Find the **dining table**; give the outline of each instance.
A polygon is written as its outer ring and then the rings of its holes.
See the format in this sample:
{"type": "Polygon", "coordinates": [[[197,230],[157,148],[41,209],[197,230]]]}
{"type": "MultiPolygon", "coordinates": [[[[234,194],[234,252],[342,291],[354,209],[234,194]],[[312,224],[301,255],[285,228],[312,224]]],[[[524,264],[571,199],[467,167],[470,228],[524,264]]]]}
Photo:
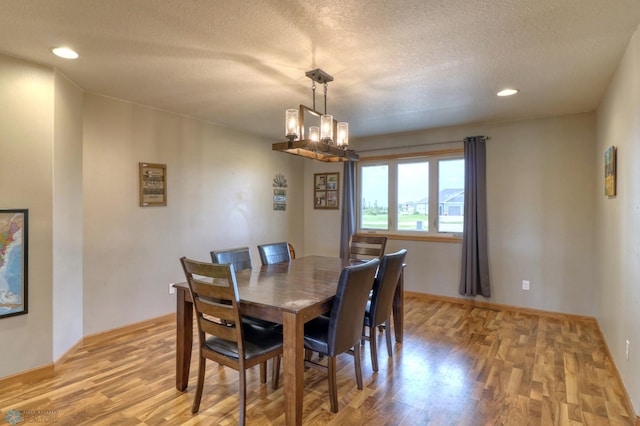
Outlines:
{"type": "MultiPolygon", "coordinates": [[[[302,425],[304,376],[304,325],[307,321],[329,312],[335,295],[340,274],[343,268],[361,262],[336,257],[316,256],[307,256],[293,259],[289,262],[274,264],[236,272],[236,279],[242,315],[254,317],[281,324],[283,335],[283,379],[285,414],[286,425],[302,425]]],[[[177,332],[176,357],[176,388],[180,391],[186,390],[189,378],[189,372],[193,347],[193,306],[187,282],[173,284],[177,294],[176,320],[177,332]]],[[[393,307],[393,322],[396,342],[401,342],[403,337],[403,274],[401,274],[394,298],[393,307]]]]}

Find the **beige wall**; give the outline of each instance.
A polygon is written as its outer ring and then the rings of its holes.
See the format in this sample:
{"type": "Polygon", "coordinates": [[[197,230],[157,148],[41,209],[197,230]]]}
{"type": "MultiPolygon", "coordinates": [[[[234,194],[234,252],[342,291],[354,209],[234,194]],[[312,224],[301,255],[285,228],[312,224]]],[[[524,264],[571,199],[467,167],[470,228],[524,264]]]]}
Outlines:
{"type": "Polygon", "coordinates": [[[597,190],[597,280],[599,284],[597,317],[624,383],[633,403],[636,413],[640,413],[640,172],[638,168],[640,150],[640,32],[636,31],[621,62],[614,78],[598,111],[598,124],[596,158],[593,165],[598,171],[595,179],[597,190]],[[612,145],[617,147],[618,156],[617,196],[610,198],[604,196],[604,151],[612,145]],[[630,359],[626,359],[625,352],[626,340],[630,340],[630,359]]]}
{"type": "MultiPolygon", "coordinates": [[[[357,150],[431,143],[435,145],[419,147],[418,152],[463,146],[458,142],[443,144],[438,142],[461,141],[465,136],[484,135],[491,138],[487,143],[487,163],[489,254],[492,289],[491,302],[574,314],[593,315],[595,308],[594,254],[595,160],[595,115],[590,113],[562,117],[493,124],[463,126],[360,139],[355,144],[357,150]],[[523,291],[520,286],[523,279],[531,281],[531,291],[523,291]]],[[[391,240],[387,250],[408,249],[405,287],[409,290],[456,297],[460,273],[460,243],[423,242],[391,240]]],[[[385,150],[383,154],[392,154],[394,150],[385,150]]],[[[382,152],[371,152],[366,155],[376,155],[382,152]]]]}
{"type": "Polygon", "coordinates": [[[53,296],[52,300],[53,310],[53,360],[57,359],[83,337],[82,321],[78,321],[83,315],[82,297],[83,293],[82,270],[82,121],[83,91],[57,71],[55,77],[54,125],[53,178],[53,296]]]}
{"type": "Polygon", "coordinates": [[[340,252],[339,242],[340,242],[342,198],[343,170],[344,165],[341,163],[328,163],[312,160],[306,160],[304,172],[305,176],[304,181],[304,239],[305,255],[339,256],[340,252]],[[336,172],[339,173],[339,201],[340,209],[336,210],[322,209],[314,209],[314,173],[336,172]]]}
{"type": "Polygon", "coordinates": [[[28,314],[0,319],[0,340],[3,344],[0,366],[0,377],[51,363],[52,357],[52,174],[54,129],[53,117],[54,99],[54,75],[52,70],[0,55],[0,151],[2,155],[2,165],[0,169],[0,208],[29,208],[28,271],[28,314]]]}
{"type": "Polygon", "coordinates": [[[168,283],[185,280],[178,260],[181,256],[210,261],[210,250],[248,245],[252,250],[254,265],[260,265],[257,244],[289,240],[303,252],[303,209],[302,205],[303,159],[271,151],[270,142],[221,127],[181,116],[87,93],[84,102],[83,168],[84,220],[84,334],[89,335],[175,311],[175,297],[168,294],[168,283]],[[164,207],[138,207],[138,162],[162,163],[167,165],[168,187],[168,205],[164,207]],[[281,172],[288,181],[286,211],[273,211],[273,178],[281,172]]]}
{"type": "Polygon", "coordinates": [[[302,188],[304,160],[270,151],[270,142],[197,120],[83,92],[57,71],[0,55],[0,147],[5,161],[0,169],[0,208],[28,208],[30,213],[29,244],[29,314],[0,320],[0,340],[12,343],[3,346],[0,378],[49,364],[85,336],[175,311],[175,296],[168,294],[168,282],[184,280],[178,259],[183,255],[208,260],[210,249],[250,245],[256,265],[260,264],[256,244],[287,239],[304,253],[302,188]],[[140,161],[167,163],[169,206],[154,208],[138,208],[138,165],[140,161]],[[288,179],[286,212],[273,211],[273,178],[280,172],[288,179]]]}

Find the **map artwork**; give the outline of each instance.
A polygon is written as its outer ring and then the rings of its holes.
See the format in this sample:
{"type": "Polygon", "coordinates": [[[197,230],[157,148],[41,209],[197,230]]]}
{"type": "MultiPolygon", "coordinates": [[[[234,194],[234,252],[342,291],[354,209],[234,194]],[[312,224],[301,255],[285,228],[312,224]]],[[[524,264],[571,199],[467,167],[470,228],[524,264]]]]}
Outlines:
{"type": "Polygon", "coordinates": [[[26,232],[27,210],[0,210],[0,317],[26,313],[26,261],[26,232]]]}

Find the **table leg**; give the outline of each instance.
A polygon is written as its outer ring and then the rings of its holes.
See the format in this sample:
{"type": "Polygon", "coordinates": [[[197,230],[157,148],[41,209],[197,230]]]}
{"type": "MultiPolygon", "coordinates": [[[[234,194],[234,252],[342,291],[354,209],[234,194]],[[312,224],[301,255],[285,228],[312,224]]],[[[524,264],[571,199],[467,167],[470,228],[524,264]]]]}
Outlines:
{"type": "Polygon", "coordinates": [[[396,342],[402,342],[403,338],[403,309],[404,311],[403,294],[404,289],[403,280],[405,264],[402,269],[396,289],[394,296],[392,308],[394,326],[394,330],[395,338],[396,342]]]}
{"type": "Polygon", "coordinates": [[[300,318],[295,313],[287,312],[283,312],[283,341],[284,345],[283,354],[284,367],[283,371],[284,377],[284,389],[285,419],[287,425],[302,425],[302,419],[303,396],[304,386],[304,324],[300,318]]]}
{"type": "Polygon", "coordinates": [[[191,302],[186,299],[186,291],[178,289],[177,294],[176,325],[177,325],[176,339],[176,388],[180,391],[186,390],[189,378],[189,373],[192,349],[193,333],[193,306],[191,302]]]}

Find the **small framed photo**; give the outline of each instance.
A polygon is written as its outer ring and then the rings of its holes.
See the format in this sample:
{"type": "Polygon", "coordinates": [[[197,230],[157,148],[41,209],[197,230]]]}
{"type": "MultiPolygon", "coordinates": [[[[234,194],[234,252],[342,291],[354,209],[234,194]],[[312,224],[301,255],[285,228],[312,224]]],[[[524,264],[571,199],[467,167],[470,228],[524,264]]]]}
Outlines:
{"type": "Polygon", "coordinates": [[[315,190],[322,191],[326,190],[326,181],[327,177],[326,174],[315,174],[315,190]]]}
{"type": "Polygon", "coordinates": [[[1,209],[0,214],[0,318],[20,315],[28,313],[28,209],[1,209]]]}
{"type": "Polygon", "coordinates": [[[314,175],[314,209],[339,209],[339,173],[318,173],[314,175]]]}
{"type": "Polygon", "coordinates": [[[322,208],[326,207],[326,191],[316,191],[315,196],[315,208],[322,208]]]}
{"type": "Polygon", "coordinates": [[[338,186],[338,174],[328,174],[327,177],[327,188],[325,188],[329,191],[331,190],[336,191],[338,186]]]}
{"type": "Polygon", "coordinates": [[[327,191],[326,202],[327,207],[337,207],[338,205],[338,196],[337,191],[327,191]]]}
{"type": "Polygon", "coordinates": [[[167,206],[167,177],[165,164],[143,163],[139,163],[139,201],[141,207],[156,206],[167,206]]]}

